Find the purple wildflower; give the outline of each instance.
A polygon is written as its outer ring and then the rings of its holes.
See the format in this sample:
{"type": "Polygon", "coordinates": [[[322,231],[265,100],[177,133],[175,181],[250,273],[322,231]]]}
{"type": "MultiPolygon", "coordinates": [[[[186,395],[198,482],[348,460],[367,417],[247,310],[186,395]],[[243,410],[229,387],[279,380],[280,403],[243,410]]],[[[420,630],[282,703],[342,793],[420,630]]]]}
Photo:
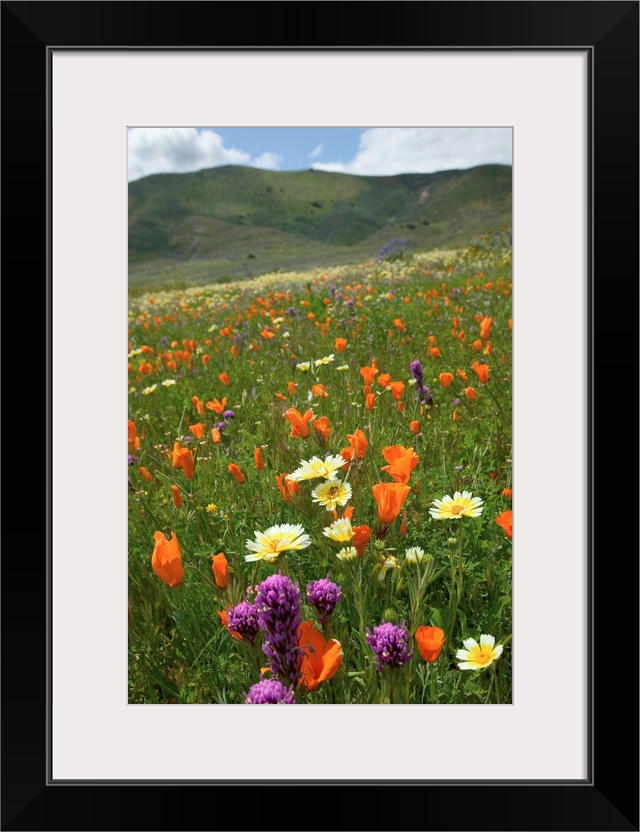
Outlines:
{"type": "Polygon", "coordinates": [[[225,420],[229,420],[235,418],[235,412],[229,409],[224,411],[222,415],[225,420]]]}
{"type": "Polygon", "coordinates": [[[242,344],[244,340],[243,336],[239,333],[236,333],[233,337],[233,343],[237,346],[243,345],[242,344]]]}
{"type": "Polygon", "coordinates": [[[295,684],[299,678],[303,651],[298,645],[298,634],[301,622],[300,610],[301,602],[299,587],[280,572],[266,578],[256,589],[255,607],[258,623],[265,633],[263,651],[269,660],[271,669],[275,676],[287,683],[295,684]]]}
{"type": "Polygon", "coordinates": [[[186,443],[193,441],[193,437],[189,435],[185,435],[184,437],[183,435],[183,441],[186,443]]]}
{"type": "Polygon", "coordinates": [[[318,619],[323,626],[327,619],[333,612],[338,602],[343,597],[340,586],[330,581],[328,577],[309,583],[306,588],[306,597],[308,602],[315,606],[320,614],[318,619]]]}
{"type": "Polygon", "coordinates": [[[380,625],[374,627],[373,633],[369,628],[366,628],[367,635],[366,640],[376,656],[376,667],[379,672],[383,672],[388,668],[399,668],[412,658],[412,652],[408,647],[409,634],[405,628],[405,621],[399,626],[387,622],[383,619],[380,625]]]}
{"type": "Polygon", "coordinates": [[[253,642],[259,630],[259,626],[254,605],[246,601],[242,601],[234,607],[228,610],[228,616],[227,620],[229,632],[234,632],[246,639],[253,642]]]}
{"type": "Polygon", "coordinates": [[[222,432],[223,431],[224,431],[227,426],[226,422],[224,421],[219,421],[217,424],[216,428],[222,432]]]}
{"type": "Polygon", "coordinates": [[[295,698],[293,692],[293,686],[287,688],[278,680],[265,679],[253,685],[248,693],[244,693],[246,704],[295,704],[295,698]]]}
{"type": "Polygon", "coordinates": [[[415,360],[411,362],[410,368],[412,376],[416,380],[417,384],[421,387],[423,386],[423,369],[421,364],[419,360],[415,360]]]}
{"type": "Polygon", "coordinates": [[[129,465],[133,465],[137,459],[137,457],[130,454],[128,456],[128,463],[129,465]]]}
{"type": "Polygon", "coordinates": [[[286,310],[286,314],[292,317],[296,315],[296,311],[295,308],[291,307],[290,307],[286,310]]]}
{"type": "Polygon", "coordinates": [[[455,407],[456,406],[460,403],[460,399],[458,398],[454,398],[452,403],[455,407]]]}

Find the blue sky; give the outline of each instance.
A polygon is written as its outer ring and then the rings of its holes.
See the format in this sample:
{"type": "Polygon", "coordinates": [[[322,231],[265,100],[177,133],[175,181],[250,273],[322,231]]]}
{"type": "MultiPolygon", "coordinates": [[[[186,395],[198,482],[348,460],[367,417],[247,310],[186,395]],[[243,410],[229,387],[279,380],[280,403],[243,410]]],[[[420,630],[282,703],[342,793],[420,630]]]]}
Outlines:
{"type": "Polygon", "coordinates": [[[311,168],[360,175],[393,175],[403,173],[427,173],[455,168],[464,169],[487,163],[512,164],[512,133],[510,128],[425,127],[271,128],[236,128],[154,127],[150,128],[129,128],[129,182],[154,173],[195,171],[223,165],[234,164],[273,170],[302,170],[311,168]]]}

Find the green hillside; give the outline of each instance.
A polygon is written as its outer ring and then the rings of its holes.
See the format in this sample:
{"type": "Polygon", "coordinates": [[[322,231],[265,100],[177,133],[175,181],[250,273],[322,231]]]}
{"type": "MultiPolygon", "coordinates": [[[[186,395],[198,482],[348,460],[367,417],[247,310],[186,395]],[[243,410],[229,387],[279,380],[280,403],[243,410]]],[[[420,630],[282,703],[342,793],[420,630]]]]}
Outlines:
{"type": "Polygon", "coordinates": [[[405,239],[410,251],[463,244],[491,227],[511,226],[512,167],[488,164],[467,170],[453,170],[430,174],[408,174],[381,177],[348,175],[318,171],[276,172],[238,166],[225,166],[188,174],[157,174],[129,184],[129,281],[132,286],[180,279],[204,283],[258,274],[279,269],[290,270],[372,260],[383,246],[394,239],[405,239]]]}

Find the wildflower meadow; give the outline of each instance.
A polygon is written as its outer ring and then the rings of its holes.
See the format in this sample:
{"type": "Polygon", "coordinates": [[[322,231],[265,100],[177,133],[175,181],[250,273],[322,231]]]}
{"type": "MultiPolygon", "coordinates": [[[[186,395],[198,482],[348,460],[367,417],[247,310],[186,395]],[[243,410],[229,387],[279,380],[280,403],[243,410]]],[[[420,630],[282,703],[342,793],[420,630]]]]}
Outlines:
{"type": "Polygon", "coordinates": [[[491,231],[464,249],[409,254],[397,241],[370,263],[297,273],[276,273],[233,283],[132,293],[129,303],[128,383],[129,621],[129,703],[192,704],[507,704],[512,702],[512,301],[511,250],[506,235],[491,231]]]}

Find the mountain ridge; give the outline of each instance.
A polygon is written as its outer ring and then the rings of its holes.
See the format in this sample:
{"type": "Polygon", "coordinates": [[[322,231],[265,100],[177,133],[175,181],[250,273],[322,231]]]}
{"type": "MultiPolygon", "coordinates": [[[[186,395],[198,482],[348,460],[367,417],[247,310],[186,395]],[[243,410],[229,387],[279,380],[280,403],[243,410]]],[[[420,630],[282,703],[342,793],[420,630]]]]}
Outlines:
{"type": "Polygon", "coordinates": [[[360,176],[314,170],[294,171],[271,171],[229,164],[192,173],[157,173],[129,183],[129,284],[182,278],[194,283],[213,282],[281,269],[286,270],[374,259],[381,248],[393,239],[404,239],[410,251],[464,244],[490,227],[511,227],[512,167],[504,165],[485,165],[426,174],[399,174],[391,176],[360,176]]]}

